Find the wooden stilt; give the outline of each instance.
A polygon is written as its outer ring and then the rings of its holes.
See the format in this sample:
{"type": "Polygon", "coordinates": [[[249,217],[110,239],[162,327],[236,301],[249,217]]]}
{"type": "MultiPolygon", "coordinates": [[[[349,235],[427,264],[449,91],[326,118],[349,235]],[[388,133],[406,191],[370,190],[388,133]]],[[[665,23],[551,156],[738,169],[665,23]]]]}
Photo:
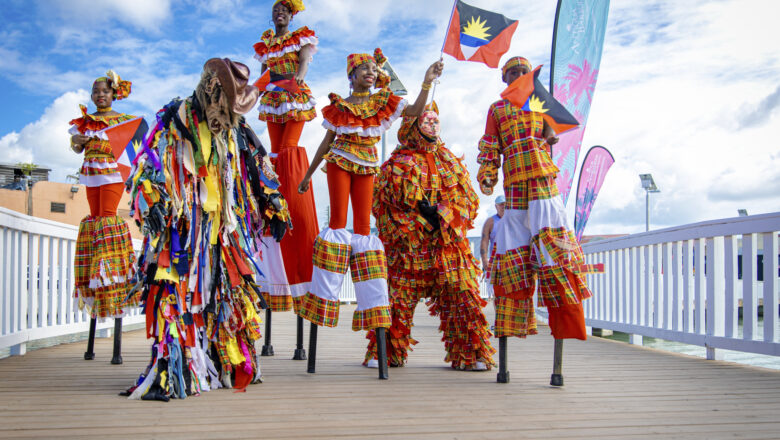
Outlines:
{"type": "Polygon", "coordinates": [[[301,316],[297,316],[296,347],[294,353],[293,360],[307,360],[306,352],[303,346],[304,332],[304,321],[301,316]]]}
{"type": "Polygon", "coordinates": [[[510,374],[508,370],[507,357],[507,336],[503,336],[499,338],[499,371],[497,375],[497,383],[506,383],[510,382],[510,374]]]}
{"type": "Polygon", "coordinates": [[[122,365],[123,361],[121,354],[122,328],[122,318],[115,318],[114,336],[113,353],[111,361],[111,364],[116,365],[122,365]]]}
{"type": "Polygon", "coordinates": [[[563,386],[564,383],[562,373],[563,342],[563,339],[555,339],[554,352],[553,373],[551,376],[550,386],[563,386]]]}
{"type": "Polygon", "coordinates": [[[317,333],[318,327],[315,323],[311,323],[310,327],[309,344],[309,351],[307,367],[307,373],[315,373],[316,359],[317,333]]]}
{"type": "Polygon", "coordinates": [[[261,349],[261,356],[274,356],[274,350],[271,341],[272,314],[270,307],[266,309],[265,333],[264,344],[261,349]]]}
{"type": "Polygon", "coordinates": [[[84,360],[93,360],[95,356],[94,351],[94,345],[96,325],[96,318],[92,318],[90,322],[87,350],[84,354],[84,360]]]}
{"type": "Polygon", "coordinates": [[[384,380],[389,379],[388,368],[386,336],[386,328],[375,328],[377,350],[378,372],[378,378],[384,380]]]}

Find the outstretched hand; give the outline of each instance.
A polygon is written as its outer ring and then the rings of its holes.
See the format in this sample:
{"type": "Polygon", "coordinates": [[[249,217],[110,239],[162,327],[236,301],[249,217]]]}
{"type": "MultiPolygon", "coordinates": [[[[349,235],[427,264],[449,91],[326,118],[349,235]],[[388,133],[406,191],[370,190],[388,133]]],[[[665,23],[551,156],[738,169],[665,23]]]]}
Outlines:
{"type": "Polygon", "coordinates": [[[424,81],[425,83],[429,83],[433,82],[436,78],[440,77],[443,71],[443,62],[440,58],[440,60],[435,62],[431,65],[430,65],[425,74],[424,81]]]}

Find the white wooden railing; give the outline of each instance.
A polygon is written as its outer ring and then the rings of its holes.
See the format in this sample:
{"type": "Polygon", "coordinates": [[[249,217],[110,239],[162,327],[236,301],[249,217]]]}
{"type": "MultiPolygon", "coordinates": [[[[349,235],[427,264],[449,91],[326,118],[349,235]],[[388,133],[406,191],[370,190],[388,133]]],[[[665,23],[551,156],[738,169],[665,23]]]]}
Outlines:
{"type": "Polygon", "coordinates": [[[641,343],[641,336],[651,337],[707,347],[707,359],[721,359],[723,354],[716,349],[725,349],[769,355],[780,356],[778,328],[778,232],[780,228],[780,212],[768,214],[709,221],[594,242],[582,245],[588,263],[604,263],[605,273],[587,276],[594,296],[584,303],[587,326],[629,333],[631,343],[641,343]],[[763,247],[763,282],[757,281],[757,256],[763,247]],[[759,298],[763,301],[764,318],[763,333],[758,333],[758,316],[759,298]],[[738,255],[742,255],[742,280],[738,279],[738,255]],[[743,323],[739,325],[740,298],[743,305],[743,323]]]}
{"type": "MultiPolygon", "coordinates": [[[[31,341],[88,331],[89,319],[87,314],[76,309],[72,293],[74,281],[74,258],[76,246],[77,227],[70,225],[29,216],[0,207],[0,349],[10,348],[11,355],[20,355],[26,353],[26,344],[31,341]]],[[[123,321],[123,327],[143,322],[144,318],[139,309],[133,309],[123,321]]],[[[107,336],[115,324],[112,319],[97,323],[98,336],[107,336]]],[[[136,248],[141,244],[134,240],[136,248]]]]}

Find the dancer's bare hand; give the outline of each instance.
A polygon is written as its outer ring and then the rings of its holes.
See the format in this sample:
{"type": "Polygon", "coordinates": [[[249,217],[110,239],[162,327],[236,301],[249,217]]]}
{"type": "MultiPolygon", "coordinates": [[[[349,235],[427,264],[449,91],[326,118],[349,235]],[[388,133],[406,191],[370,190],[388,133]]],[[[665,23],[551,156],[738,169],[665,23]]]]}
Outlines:
{"type": "Polygon", "coordinates": [[[443,71],[443,61],[439,60],[431,65],[427,70],[425,75],[424,82],[429,83],[433,82],[436,78],[440,77],[443,71]]]}
{"type": "Polygon", "coordinates": [[[298,187],[298,191],[301,195],[308,191],[309,188],[310,178],[304,178],[300,183],[298,187]]]}

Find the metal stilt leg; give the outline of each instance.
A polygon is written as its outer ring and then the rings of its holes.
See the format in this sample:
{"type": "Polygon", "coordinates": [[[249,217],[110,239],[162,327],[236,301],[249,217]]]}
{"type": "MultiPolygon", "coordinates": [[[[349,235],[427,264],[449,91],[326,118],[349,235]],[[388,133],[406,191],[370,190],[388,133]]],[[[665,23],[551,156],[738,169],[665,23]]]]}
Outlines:
{"type": "Polygon", "coordinates": [[[111,361],[111,364],[116,365],[122,365],[123,361],[121,354],[122,327],[122,318],[115,318],[114,336],[113,353],[111,361]]]}
{"type": "Polygon", "coordinates": [[[497,383],[506,383],[510,382],[510,374],[508,370],[507,355],[507,336],[503,336],[499,338],[499,371],[497,375],[497,383]]]}
{"type": "Polygon", "coordinates": [[[94,349],[94,345],[96,325],[96,318],[92,318],[90,322],[87,350],[84,354],[84,360],[92,360],[95,358],[94,349]]]}
{"type": "Polygon", "coordinates": [[[294,352],[293,360],[307,360],[305,348],[303,348],[304,330],[304,320],[301,316],[297,316],[297,327],[296,344],[296,348],[294,352]]]}
{"type": "Polygon", "coordinates": [[[562,373],[563,342],[563,339],[555,339],[554,352],[553,375],[552,373],[551,378],[550,385],[555,386],[563,386],[564,383],[562,373]]]}
{"type": "Polygon", "coordinates": [[[274,350],[271,341],[272,312],[270,308],[267,308],[266,310],[265,333],[264,344],[261,349],[261,356],[274,356],[274,350]]]}

